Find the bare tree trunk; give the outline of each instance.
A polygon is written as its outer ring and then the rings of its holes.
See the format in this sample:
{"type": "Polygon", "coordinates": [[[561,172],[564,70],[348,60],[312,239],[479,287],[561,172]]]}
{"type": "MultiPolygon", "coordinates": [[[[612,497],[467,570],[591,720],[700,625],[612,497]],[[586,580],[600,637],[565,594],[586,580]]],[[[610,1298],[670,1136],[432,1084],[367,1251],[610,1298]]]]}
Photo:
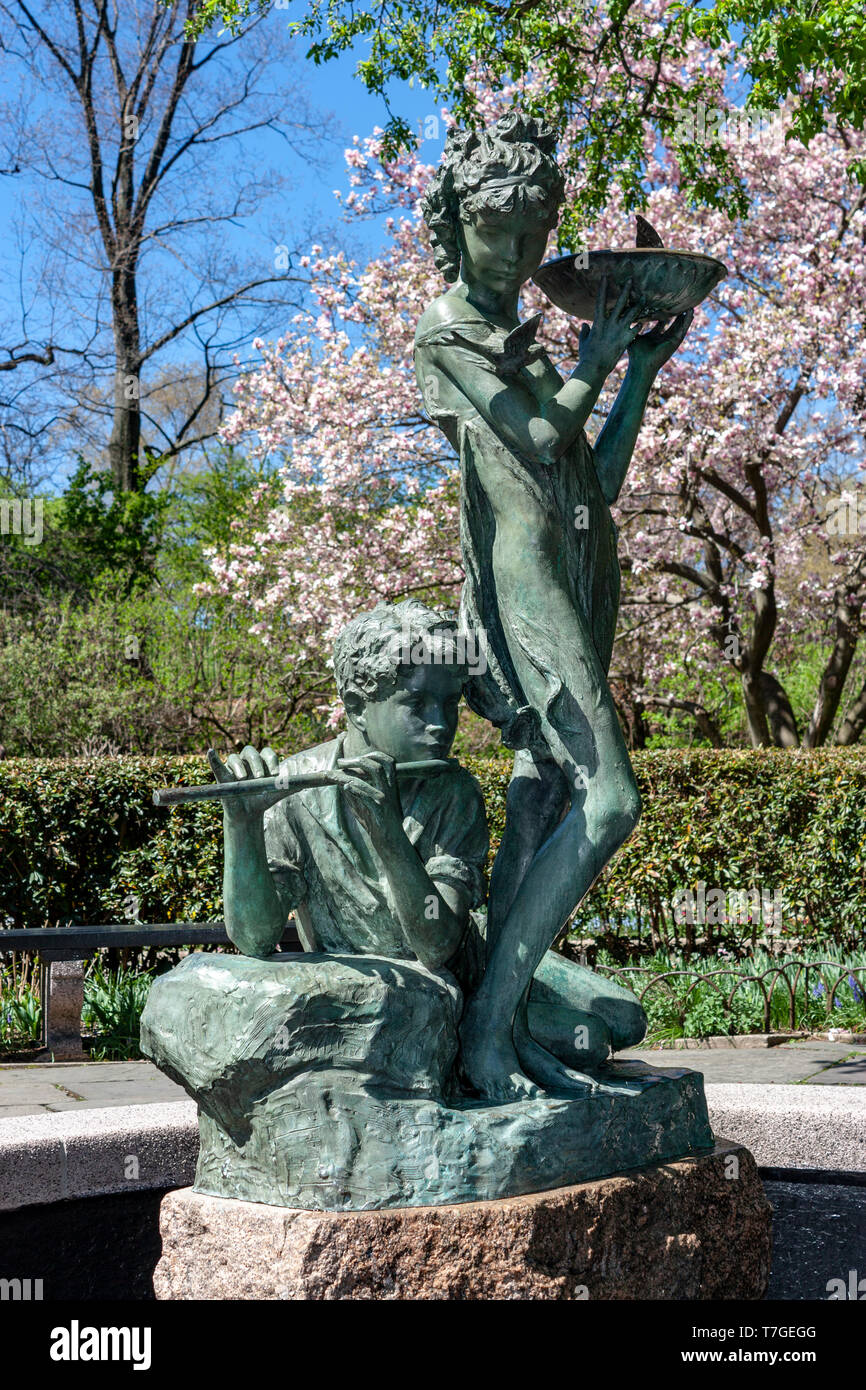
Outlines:
{"type": "Polygon", "coordinates": [[[804,741],[804,747],[814,748],[824,744],[832,727],[859,638],[860,603],[848,604],[853,581],[847,577],[845,585],[837,588],[834,594],[834,619],[835,641],[823,673],[810,722],[804,741]]]}
{"type": "Polygon", "coordinates": [[[850,706],[837,733],[836,744],[840,746],[850,746],[858,742],[866,729],[866,683],[864,683],[855,699],[850,706]]]}
{"type": "Polygon", "coordinates": [[[114,273],[112,288],[112,303],[116,360],[113,405],[113,424],[108,448],[115,488],[120,492],[133,492],[139,489],[141,432],[140,397],[141,350],[135,270],[114,273]]]}
{"type": "Polygon", "coordinates": [[[761,674],[761,686],[769,731],[773,746],[783,748],[795,748],[800,746],[800,737],[793,709],[784,688],[775,676],[767,671],[761,674]]]}
{"type": "Polygon", "coordinates": [[[771,742],[760,677],[760,672],[756,677],[750,670],[741,676],[741,682],[750,740],[753,747],[769,747],[771,742]]]}

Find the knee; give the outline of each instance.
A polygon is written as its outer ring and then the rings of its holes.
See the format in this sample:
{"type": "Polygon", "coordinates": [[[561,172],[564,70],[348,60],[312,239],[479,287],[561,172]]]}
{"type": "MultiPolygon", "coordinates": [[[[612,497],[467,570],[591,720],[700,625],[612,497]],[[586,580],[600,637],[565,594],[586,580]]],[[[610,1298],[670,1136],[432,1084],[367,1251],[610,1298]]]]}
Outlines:
{"type": "Polygon", "coordinates": [[[604,845],[609,856],[629,838],[639,822],[642,806],[640,794],[630,768],[627,776],[611,780],[603,791],[601,801],[589,818],[593,823],[596,836],[604,845]]]}
{"type": "Polygon", "coordinates": [[[617,1000],[613,1016],[608,1018],[612,1047],[615,1052],[638,1046],[646,1036],[648,1021],[644,1010],[636,996],[628,999],[617,1000]]]}

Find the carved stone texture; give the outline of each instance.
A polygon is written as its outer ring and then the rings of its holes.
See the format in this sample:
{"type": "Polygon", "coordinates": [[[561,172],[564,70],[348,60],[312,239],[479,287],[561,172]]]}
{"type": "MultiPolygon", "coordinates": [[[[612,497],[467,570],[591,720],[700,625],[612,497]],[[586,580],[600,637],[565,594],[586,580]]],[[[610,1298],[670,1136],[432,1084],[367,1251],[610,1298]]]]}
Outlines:
{"type": "Polygon", "coordinates": [[[379,957],[305,954],[260,960],[228,956],[193,956],[154,983],[142,1021],[142,1050],[198,1102],[201,1144],[195,1187],[198,1192],[295,1208],[332,1211],[421,1206],[492,1199],[542,1190],[712,1147],[701,1075],[674,1067],[658,1070],[623,1061],[601,1069],[596,1091],[493,1105],[461,1097],[453,1076],[461,998],[452,976],[410,962],[379,957]]]}
{"type": "Polygon", "coordinates": [[[455,1206],[351,1213],[296,1211],[208,1196],[186,1188],[166,1195],[161,1206],[162,1257],[153,1276],[156,1298],[166,1300],[255,1299],[666,1300],[759,1299],[766,1293],[771,1253],[771,1213],[752,1156],[740,1146],[720,1141],[712,1154],[525,1197],[455,1206]]]}
{"type": "Polygon", "coordinates": [[[354,1074],[362,1081],[371,1076],[390,1093],[441,1095],[457,1053],[456,1024],[461,995],[454,979],[445,972],[433,974],[415,961],[318,953],[284,954],[263,961],[245,956],[192,955],[154,982],[141,1023],[141,1049],[197,1099],[204,1110],[242,1140],[250,1125],[249,1110],[262,1095],[300,1076],[315,1076],[322,1067],[354,1074]]]}

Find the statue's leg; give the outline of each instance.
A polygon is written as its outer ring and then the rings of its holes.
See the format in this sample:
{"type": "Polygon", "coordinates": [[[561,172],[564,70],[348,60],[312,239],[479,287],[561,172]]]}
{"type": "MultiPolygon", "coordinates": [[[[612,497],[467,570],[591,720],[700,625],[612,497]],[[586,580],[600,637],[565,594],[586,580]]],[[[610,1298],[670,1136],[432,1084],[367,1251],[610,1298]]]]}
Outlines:
{"type": "MultiPolygon", "coordinates": [[[[539,973],[544,969],[544,960],[530,987],[528,1002],[518,1007],[513,1034],[518,1057],[524,1071],[553,1091],[564,1090],[571,1094],[597,1091],[603,1083],[607,1093],[632,1094],[629,1084],[619,1085],[608,1076],[606,1069],[613,1041],[611,1030],[601,1013],[576,1007],[570,1002],[552,1002],[550,996],[534,997],[539,973]]],[[[598,1003],[598,997],[587,989],[585,998],[598,1003]]],[[[556,954],[549,951],[544,959],[556,954]]]]}
{"type": "MultiPolygon", "coordinates": [[[[488,914],[488,959],[523,877],[537,852],[559,823],[570,801],[568,782],[557,762],[522,749],[516,755],[506,803],[505,831],[492,870],[488,914]]],[[[607,1060],[612,1037],[602,1015],[575,1008],[566,988],[560,999],[531,1003],[532,994],[527,990],[515,1016],[513,1036],[518,1058],[535,1080],[546,1086],[595,1087],[597,1082],[585,1072],[607,1060]]]]}
{"type": "Polygon", "coordinates": [[[570,801],[568,783],[558,764],[550,758],[542,758],[527,750],[519,750],[516,754],[506,800],[505,829],[492,867],[488,906],[487,953],[489,958],[520,884],[537,852],[559,823],[570,801]]]}
{"type": "MultiPolygon", "coordinates": [[[[530,1018],[534,1011],[546,1008],[583,1015],[590,1014],[601,1019],[608,1028],[613,1052],[637,1046],[646,1035],[647,1017],[637,997],[622,985],[568,959],[556,952],[549,951],[543,956],[532,982],[529,997],[530,1018]]],[[[573,1054],[564,1059],[573,1064],[573,1054]]]]}
{"type": "Polygon", "coordinates": [[[529,1004],[528,988],[516,1011],[512,1034],[517,1057],[524,1072],[548,1090],[566,1090],[570,1093],[587,1093],[598,1089],[599,1081],[586,1070],[600,1065],[607,1060],[610,1048],[610,1033],[600,1017],[572,1010],[557,1009],[548,1005],[534,1006],[529,1004]]]}
{"type": "MultiPolygon", "coordinates": [[[[522,880],[539,849],[556,828],[570,802],[568,781],[557,763],[549,757],[543,758],[527,750],[517,751],[506,803],[505,829],[492,869],[488,909],[487,955],[488,961],[522,880]]],[[[528,987],[514,1017],[513,1041],[519,1060],[542,1085],[596,1088],[596,1080],[566,1065],[580,1060],[585,1067],[599,1064],[608,1057],[610,1044],[608,1029],[600,1017],[573,1016],[575,1010],[551,1010],[536,1020],[538,1029],[530,1028],[527,1015],[528,987]],[[587,1053],[579,1059],[573,1043],[586,1035],[589,1040],[587,1053]],[[561,1046],[550,1049],[549,1040],[558,1040],[561,1046]]]]}
{"type": "Polygon", "coordinates": [[[593,1070],[608,1061],[611,1045],[611,1034],[604,1020],[597,1014],[546,1002],[536,1004],[530,995],[527,1012],[528,1027],[536,1043],[571,1068],[593,1070]]]}
{"type": "Polygon", "coordinates": [[[488,1099],[509,1099],[533,1090],[525,1084],[527,1072],[554,1088],[573,1089],[575,1075],[530,1038],[521,1021],[515,1037],[515,1019],[536,969],[563,925],[613,855],[635,828],[640,814],[640,798],[609,689],[593,648],[585,646],[576,654],[582,668],[582,691],[567,695],[569,740],[566,744],[555,725],[544,728],[551,751],[574,788],[569,812],[534,856],[519,885],[489,957],[484,980],[466,1010],[461,1030],[464,1068],[473,1085],[488,1099]]]}

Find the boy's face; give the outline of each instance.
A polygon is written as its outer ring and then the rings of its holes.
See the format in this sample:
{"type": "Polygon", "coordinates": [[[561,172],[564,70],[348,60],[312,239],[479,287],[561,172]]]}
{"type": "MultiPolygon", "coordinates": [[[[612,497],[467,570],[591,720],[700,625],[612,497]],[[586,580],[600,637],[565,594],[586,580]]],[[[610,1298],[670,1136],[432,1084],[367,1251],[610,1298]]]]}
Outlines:
{"type": "Polygon", "coordinates": [[[410,762],[447,757],[456,732],[459,704],[465,671],[453,664],[436,665],[426,663],[400,670],[398,687],[388,699],[366,703],[353,722],[364,731],[371,745],[400,762],[410,762]]]}

